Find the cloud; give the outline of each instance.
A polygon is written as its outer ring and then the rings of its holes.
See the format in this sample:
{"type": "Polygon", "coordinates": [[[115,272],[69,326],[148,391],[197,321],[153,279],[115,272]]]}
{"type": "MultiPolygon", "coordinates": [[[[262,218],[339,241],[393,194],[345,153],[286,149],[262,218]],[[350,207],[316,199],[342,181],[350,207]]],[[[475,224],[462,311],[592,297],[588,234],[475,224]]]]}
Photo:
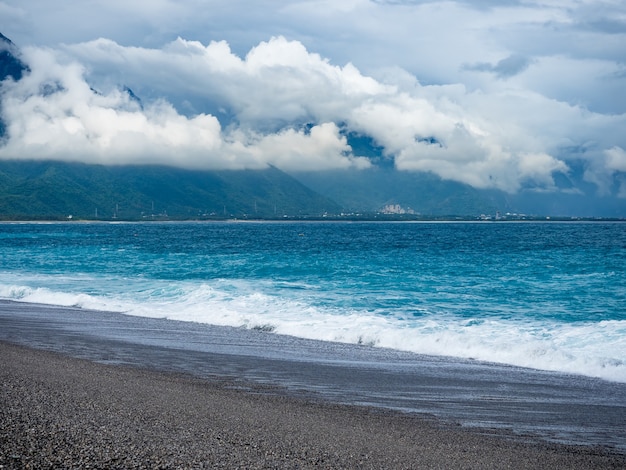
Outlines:
{"type": "MultiPolygon", "coordinates": [[[[340,135],[339,129],[335,123],[324,123],[312,127],[310,130],[296,130],[292,128],[287,128],[276,133],[264,135],[256,134],[251,137],[236,140],[236,142],[249,141],[248,145],[240,150],[243,154],[249,154],[257,159],[261,159],[271,156],[271,163],[280,168],[287,171],[317,171],[321,169],[343,169],[352,167],[358,169],[366,168],[371,166],[370,161],[362,157],[355,157],[351,155],[351,149],[345,136],[340,135]]],[[[233,137],[239,137],[235,132],[233,137]]]]}
{"type": "MultiPolygon", "coordinates": [[[[618,197],[626,199],[626,150],[616,146],[605,151],[607,176],[605,174],[605,181],[615,180],[618,187],[617,193],[618,197]],[[613,176],[617,176],[614,179],[613,176]]],[[[602,185],[601,188],[606,188],[606,185],[602,185]]],[[[609,192],[605,190],[604,193],[609,192]]]]}
{"type": "Polygon", "coordinates": [[[462,69],[473,71],[494,73],[498,78],[505,79],[516,75],[522,72],[528,68],[531,62],[528,58],[520,55],[511,55],[499,61],[494,65],[487,63],[481,63],[464,65],[462,69]]]}
{"type": "Polygon", "coordinates": [[[314,117],[320,120],[335,119],[349,100],[356,103],[371,95],[388,92],[394,89],[363,75],[350,63],[342,67],[332,65],[318,54],[309,52],[299,41],[289,41],[283,37],[276,37],[252,47],[243,59],[233,53],[226,41],[212,41],[206,46],[197,41],[189,41],[179,38],[160,49],[150,49],[121,46],[110,40],[101,39],[68,47],[68,52],[98,72],[94,74],[104,78],[103,87],[112,79],[116,83],[131,81],[131,87],[143,94],[157,89],[157,95],[166,94],[180,100],[184,99],[210,103],[215,108],[228,108],[235,113],[241,125],[255,127],[281,127],[288,123],[306,123],[314,117]]]}
{"type": "Polygon", "coordinates": [[[549,1],[488,0],[475,1],[396,0],[392,1],[355,0],[343,1],[303,0],[260,0],[252,3],[241,0],[212,0],[209,7],[202,0],[116,1],[94,0],[89,2],[70,0],[52,3],[46,0],[0,0],[0,30],[19,44],[57,47],[60,43],[77,44],[105,36],[118,44],[158,48],[180,36],[207,44],[215,40],[225,40],[236,55],[243,57],[253,47],[273,36],[283,36],[299,43],[335,64],[351,63],[364,74],[375,78],[395,81],[385,72],[393,68],[405,70],[423,84],[461,84],[469,90],[493,91],[505,86],[536,93],[574,105],[582,105],[596,112],[618,114],[626,112],[626,82],[623,77],[626,58],[624,23],[626,3],[612,0],[590,1],[569,0],[549,1]],[[477,73],[467,68],[468,64],[488,70],[492,73],[477,73]]]}
{"type": "Polygon", "coordinates": [[[275,134],[260,134],[249,129],[223,130],[217,118],[203,112],[190,118],[177,112],[169,102],[160,99],[142,107],[128,92],[116,88],[106,93],[98,93],[84,80],[85,68],[75,62],[63,63],[54,51],[29,47],[23,54],[33,70],[18,82],[4,83],[2,93],[3,117],[7,125],[8,140],[0,149],[0,159],[55,159],[107,164],[127,164],[154,163],[193,168],[212,168],[223,169],[262,168],[272,164],[288,169],[323,169],[367,166],[367,161],[350,155],[350,148],[334,123],[323,123],[313,126],[307,132],[284,129],[275,134]]]}
{"type": "Polygon", "coordinates": [[[607,169],[616,171],[626,172],[626,151],[619,147],[614,147],[604,151],[607,158],[607,169]]]}
{"type": "Polygon", "coordinates": [[[278,36],[253,47],[243,58],[234,53],[225,41],[212,41],[208,45],[179,38],[159,49],[123,46],[106,38],[56,49],[30,47],[23,51],[31,70],[21,81],[2,85],[3,116],[10,139],[0,150],[0,158],[51,158],[109,164],[156,163],[192,168],[262,168],[271,164],[288,171],[370,167],[370,161],[353,153],[345,136],[349,132],[370,136],[399,170],[407,171],[430,171],[442,177],[467,183],[479,188],[498,188],[512,193],[527,185],[554,191],[554,172],[568,174],[571,159],[584,159],[587,180],[605,188],[610,187],[612,175],[623,171],[613,149],[626,147],[623,131],[626,115],[603,115],[535,93],[514,88],[483,92],[456,85],[422,85],[407,72],[394,85],[366,76],[350,63],[339,66],[305,48],[302,43],[278,36]],[[586,154],[570,156],[566,149],[585,145],[586,154]],[[141,106],[121,85],[129,85],[143,100],[141,106]]]}

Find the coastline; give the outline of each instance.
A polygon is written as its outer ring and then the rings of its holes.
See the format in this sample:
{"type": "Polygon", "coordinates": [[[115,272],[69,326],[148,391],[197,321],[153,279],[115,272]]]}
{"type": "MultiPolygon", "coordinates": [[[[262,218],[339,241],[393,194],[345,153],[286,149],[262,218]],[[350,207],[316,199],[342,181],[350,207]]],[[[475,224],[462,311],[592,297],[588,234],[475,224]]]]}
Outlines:
{"type": "Polygon", "coordinates": [[[291,216],[287,218],[211,218],[207,219],[189,218],[138,219],[95,219],[83,218],[69,219],[65,218],[51,219],[0,219],[0,225],[21,224],[125,224],[187,224],[256,223],[278,224],[357,223],[376,223],[380,224],[391,223],[426,224],[574,224],[601,224],[626,223],[626,218],[616,217],[572,217],[550,216],[532,216],[523,218],[482,219],[474,216],[451,217],[395,218],[373,216],[369,217],[299,217],[291,216]]]}
{"type": "Polygon", "coordinates": [[[451,468],[469,467],[492,468],[620,468],[626,464],[626,455],[601,448],[552,444],[512,435],[506,432],[463,428],[421,416],[360,406],[342,405],[285,395],[254,384],[244,389],[229,380],[204,380],[187,375],[119,365],[101,364],[56,353],[28,348],[0,341],[1,380],[0,463],[4,468],[59,466],[66,468],[169,468],[234,467],[255,468],[451,468]]]}
{"type": "Polygon", "coordinates": [[[6,468],[58,465],[66,467],[159,467],[242,466],[248,468],[406,468],[420,467],[540,468],[618,468],[626,466],[622,397],[626,386],[597,380],[501,366],[411,355],[372,348],[302,340],[256,331],[194,324],[72,308],[4,301],[0,301],[0,370],[2,375],[1,464],[6,468]],[[571,431],[583,421],[590,427],[571,431]]]}

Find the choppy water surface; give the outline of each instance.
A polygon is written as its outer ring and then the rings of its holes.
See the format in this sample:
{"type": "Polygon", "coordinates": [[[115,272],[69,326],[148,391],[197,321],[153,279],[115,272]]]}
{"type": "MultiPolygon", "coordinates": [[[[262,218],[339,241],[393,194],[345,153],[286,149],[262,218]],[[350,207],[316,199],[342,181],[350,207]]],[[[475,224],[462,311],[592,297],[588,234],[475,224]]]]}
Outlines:
{"type": "Polygon", "coordinates": [[[137,316],[173,319],[206,324],[240,326],[305,338],[367,345],[441,356],[453,356],[598,377],[626,383],[626,223],[251,223],[218,223],[54,224],[0,224],[0,298],[111,311],[137,316]]]}

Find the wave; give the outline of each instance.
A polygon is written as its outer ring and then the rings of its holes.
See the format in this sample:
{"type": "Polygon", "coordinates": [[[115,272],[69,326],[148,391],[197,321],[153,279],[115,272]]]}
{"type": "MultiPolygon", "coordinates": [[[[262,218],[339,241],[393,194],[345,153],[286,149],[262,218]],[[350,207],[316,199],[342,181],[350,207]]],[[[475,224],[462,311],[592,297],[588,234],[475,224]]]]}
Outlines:
{"type": "Polygon", "coordinates": [[[123,313],[129,315],[256,329],[315,340],[360,344],[394,349],[429,355],[457,357],[566,373],[578,374],[626,383],[626,320],[569,323],[525,318],[470,318],[424,309],[420,315],[409,315],[401,310],[386,312],[328,305],[316,298],[317,293],[305,285],[290,283],[278,289],[269,280],[265,283],[231,280],[216,280],[209,283],[169,283],[151,280],[112,280],[96,283],[93,279],[75,278],[32,278],[23,283],[0,284],[0,298],[18,301],[123,313]]]}

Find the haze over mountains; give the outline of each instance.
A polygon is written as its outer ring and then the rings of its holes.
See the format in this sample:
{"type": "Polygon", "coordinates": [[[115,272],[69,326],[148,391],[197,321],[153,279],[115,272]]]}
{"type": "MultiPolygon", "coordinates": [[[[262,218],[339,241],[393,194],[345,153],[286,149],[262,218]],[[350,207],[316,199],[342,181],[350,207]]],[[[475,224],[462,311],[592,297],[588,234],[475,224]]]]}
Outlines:
{"type": "MultiPolygon", "coordinates": [[[[233,217],[241,218],[320,217],[345,213],[373,214],[382,211],[430,216],[453,216],[476,217],[481,214],[512,213],[574,217],[626,217],[626,198],[620,192],[626,174],[617,172],[601,191],[585,178],[586,167],[582,164],[552,171],[554,186],[547,189],[528,179],[515,193],[496,188],[476,188],[466,183],[444,179],[431,172],[398,170],[393,159],[372,137],[349,129],[340,122],[335,129],[309,124],[281,135],[294,137],[293,152],[298,152],[298,138],[327,138],[323,133],[330,130],[354,156],[354,164],[347,168],[321,169],[281,168],[277,165],[262,165],[258,168],[236,169],[181,168],[163,163],[103,164],[75,154],[69,162],[33,155],[22,154],[0,160],[0,218],[62,218],[68,215],[88,219],[131,219],[233,217]]],[[[8,146],[17,128],[6,108],[15,102],[7,103],[8,90],[33,73],[16,46],[6,36],[0,35],[0,146],[8,146]]],[[[138,96],[124,83],[117,83],[119,94],[129,109],[143,110],[142,96],[138,96]]],[[[39,89],[41,100],[63,93],[65,88],[61,82],[47,81],[39,89]]],[[[445,145],[436,138],[428,136],[422,144],[437,148],[445,145]]],[[[54,135],[50,135],[51,142],[43,144],[53,146],[54,135]]],[[[98,90],[92,87],[89,92],[98,95],[98,90]]]]}

